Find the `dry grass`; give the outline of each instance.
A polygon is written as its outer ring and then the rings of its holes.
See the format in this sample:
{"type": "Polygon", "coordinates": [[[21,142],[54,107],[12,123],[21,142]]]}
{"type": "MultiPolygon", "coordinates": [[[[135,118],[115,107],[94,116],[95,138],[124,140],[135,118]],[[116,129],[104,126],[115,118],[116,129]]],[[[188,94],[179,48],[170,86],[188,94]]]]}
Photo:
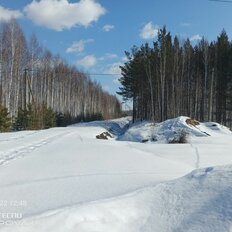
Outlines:
{"type": "Polygon", "coordinates": [[[186,123],[189,125],[194,126],[200,125],[200,124],[197,120],[189,118],[190,119],[186,119],[186,123]]]}
{"type": "Polygon", "coordinates": [[[188,134],[185,130],[181,130],[175,138],[167,142],[170,144],[183,144],[188,143],[188,134]]]}

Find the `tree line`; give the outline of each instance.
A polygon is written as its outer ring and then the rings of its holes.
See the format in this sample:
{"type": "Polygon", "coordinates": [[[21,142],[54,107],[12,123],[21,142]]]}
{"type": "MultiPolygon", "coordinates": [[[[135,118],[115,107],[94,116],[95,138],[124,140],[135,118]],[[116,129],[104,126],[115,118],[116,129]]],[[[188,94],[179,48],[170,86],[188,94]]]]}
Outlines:
{"type": "Polygon", "coordinates": [[[155,121],[161,121],[178,116],[183,115],[192,117],[202,121],[216,121],[232,128],[232,43],[229,39],[225,29],[221,32],[216,41],[208,42],[204,37],[194,46],[189,39],[181,41],[176,35],[173,39],[171,33],[166,30],[166,26],[159,30],[157,39],[153,42],[152,46],[147,43],[140,47],[134,46],[130,52],[125,52],[128,61],[121,66],[122,77],[120,79],[121,86],[118,94],[123,96],[124,100],[133,99],[133,119],[147,119],[155,121]]]}
{"type": "Polygon", "coordinates": [[[16,20],[13,19],[0,25],[0,109],[5,109],[1,112],[7,112],[7,117],[6,122],[10,121],[16,125],[16,128],[32,129],[49,127],[57,124],[64,125],[76,121],[117,117],[120,113],[121,106],[116,96],[110,94],[102,89],[101,85],[92,81],[87,75],[82,73],[75,67],[69,65],[58,55],[54,55],[47,49],[42,47],[33,33],[29,41],[27,41],[22,30],[16,20]],[[46,125],[46,117],[50,118],[50,122],[46,125]],[[51,121],[51,117],[55,119],[56,123],[51,121]]]}

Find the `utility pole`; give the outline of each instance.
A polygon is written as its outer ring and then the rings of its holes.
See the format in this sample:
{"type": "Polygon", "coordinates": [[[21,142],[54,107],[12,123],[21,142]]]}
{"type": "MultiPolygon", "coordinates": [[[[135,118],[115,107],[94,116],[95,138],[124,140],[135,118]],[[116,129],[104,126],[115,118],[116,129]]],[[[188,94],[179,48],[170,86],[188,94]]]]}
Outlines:
{"type": "Polygon", "coordinates": [[[33,105],[35,102],[35,101],[32,90],[30,78],[29,80],[28,75],[28,70],[26,67],[24,70],[24,86],[23,105],[24,107],[22,108],[26,109],[27,107],[27,103],[30,103],[32,99],[32,101],[33,105]]]}
{"type": "Polygon", "coordinates": [[[25,67],[24,72],[24,92],[23,99],[24,97],[23,102],[24,103],[23,106],[24,110],[26,110],[27,106],[27,70],[25,67]]]}
{"type": "Polygon", "coordinates": [[[214,67],[212,70],[212,76],[210,84],[210,92],[209,99],[208,114],[208,120],[211,121],[212,121],[213,104],[213,92],[214,76],[214,67]]]}
{"type": "Polygon", "coordinates": [[[2,95],[3,89],[3,85],[2,70],[2,59],[1,57],[0,64],[0,105],[3,104],[2,98],[4,97],[2,96],[3,94],[2,95]]]}
{"type": "MultiPolygon", "coordinates": [[[[35,102],[34,96],[32,91],[32,87],[31,78],[28,78],[28,76],[26,76],[27,78],[28,87],[29,91],[29,104],[31,101],[32,100],[33,105],[35,102]]],[[[32,70],[31,72],[33,72],[32,70]]]]}

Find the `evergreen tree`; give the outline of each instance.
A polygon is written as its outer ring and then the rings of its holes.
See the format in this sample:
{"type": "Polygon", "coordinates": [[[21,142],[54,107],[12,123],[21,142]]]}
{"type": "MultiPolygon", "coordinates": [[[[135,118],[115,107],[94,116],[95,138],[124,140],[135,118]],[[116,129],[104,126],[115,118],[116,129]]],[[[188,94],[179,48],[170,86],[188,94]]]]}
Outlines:
{"type": "Polygon", "coordinates": [[[47,129],[53,127],[55,127],[57,125],[56,122],[56,115],[51,108],[46,106],[46,104],[43,104],[42,107],[42,116],[43,114],[42,121],[42,127],[43,129],[47,129]]]}
{"type": "Polygon", "coordinates": [[[0,105],[0,132],[5,132],[10,131],[11,127],[11,118],[9,117],[9,113],[6,107],[4,107],[0,105]]]}
{"type": "Polygon", "coordinates": [[[15,120],[14,127],[15,130],[26,130],[28,127],[28,113],[27,109],[23,110],[25,109],[19,108],[18,111],[17,116],[15,120]]]}
{"type": "Polygon", "coordinates": [[[216,103],[216,118],[217,122],[224,123],[225,125],[226,121],[226,112],[227,94],[226,96],[227,90],[227,86],[230,74],[231,74],[230,66],[229,61],[230,63],[230,49],[231,45],[230,45],[228,37],[225,31],[226,30],[223,30],[217,40],[216,46],[217,48],[216,52],[217,52],[217,69],[216,75],[217,87],[216,92],[217,90],[216,103]]]}
{"type": "Polygon", "coordinates": [[[216,121],[225,125],[232,127],[232,45],[224,29],[215,42],[208,43],[204,38],[193,47],[190,40],[186,39],[181,46],[176,36],[173,41],[171,35],[164,26],[159,32],[157,40],[153,44],[153,48],[147,44],[143,45],[139,48],[134,46],[130,52],[125,52],[128,60],[121,68],[122,74],[120,81],[122,85],[118,93],[123,96],[124,100],[133,99],[133,120],[140,119],[148,119],[158,121],[162,121],[169,118],[181,115],[186,115],[204,121],[216,121]]]}

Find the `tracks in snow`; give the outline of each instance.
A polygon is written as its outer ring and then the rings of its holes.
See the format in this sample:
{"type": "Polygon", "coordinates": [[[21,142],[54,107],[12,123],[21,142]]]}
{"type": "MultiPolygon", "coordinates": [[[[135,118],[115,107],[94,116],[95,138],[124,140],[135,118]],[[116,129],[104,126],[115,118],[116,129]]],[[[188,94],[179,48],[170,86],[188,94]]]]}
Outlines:
{"type": "Polygon", "coordinates": [[[75,133],[73,131],[69,131],[60,129],[56,131],[58,132],[54,134],[54,132],[49,135],[49,132],[47,136],[47,134],[48,130],[37,131],[27,134],[27,135],[11,137],[4,139],[0,140],[0,165],[4,165],[10,162],[11,161],[18,159],[30,154],[31,152],[36,150],[46,145],[51,143],[56,140],[64,137],[73,133],[75,133]],[[3,145],[9,145],[7,146],[3,147],[5,146],[3,145]],[[7,142],[7,144],[4,143],[7,142]]]}
{"type": "Polygon", "coordinates": [[[200,166],[200,157],[199,150],[197,146],[192,144],[191,142],[190,144],[191,146],[194,150],[196,155],[196,160],[195,167],[197,170],[200,166]]]}

